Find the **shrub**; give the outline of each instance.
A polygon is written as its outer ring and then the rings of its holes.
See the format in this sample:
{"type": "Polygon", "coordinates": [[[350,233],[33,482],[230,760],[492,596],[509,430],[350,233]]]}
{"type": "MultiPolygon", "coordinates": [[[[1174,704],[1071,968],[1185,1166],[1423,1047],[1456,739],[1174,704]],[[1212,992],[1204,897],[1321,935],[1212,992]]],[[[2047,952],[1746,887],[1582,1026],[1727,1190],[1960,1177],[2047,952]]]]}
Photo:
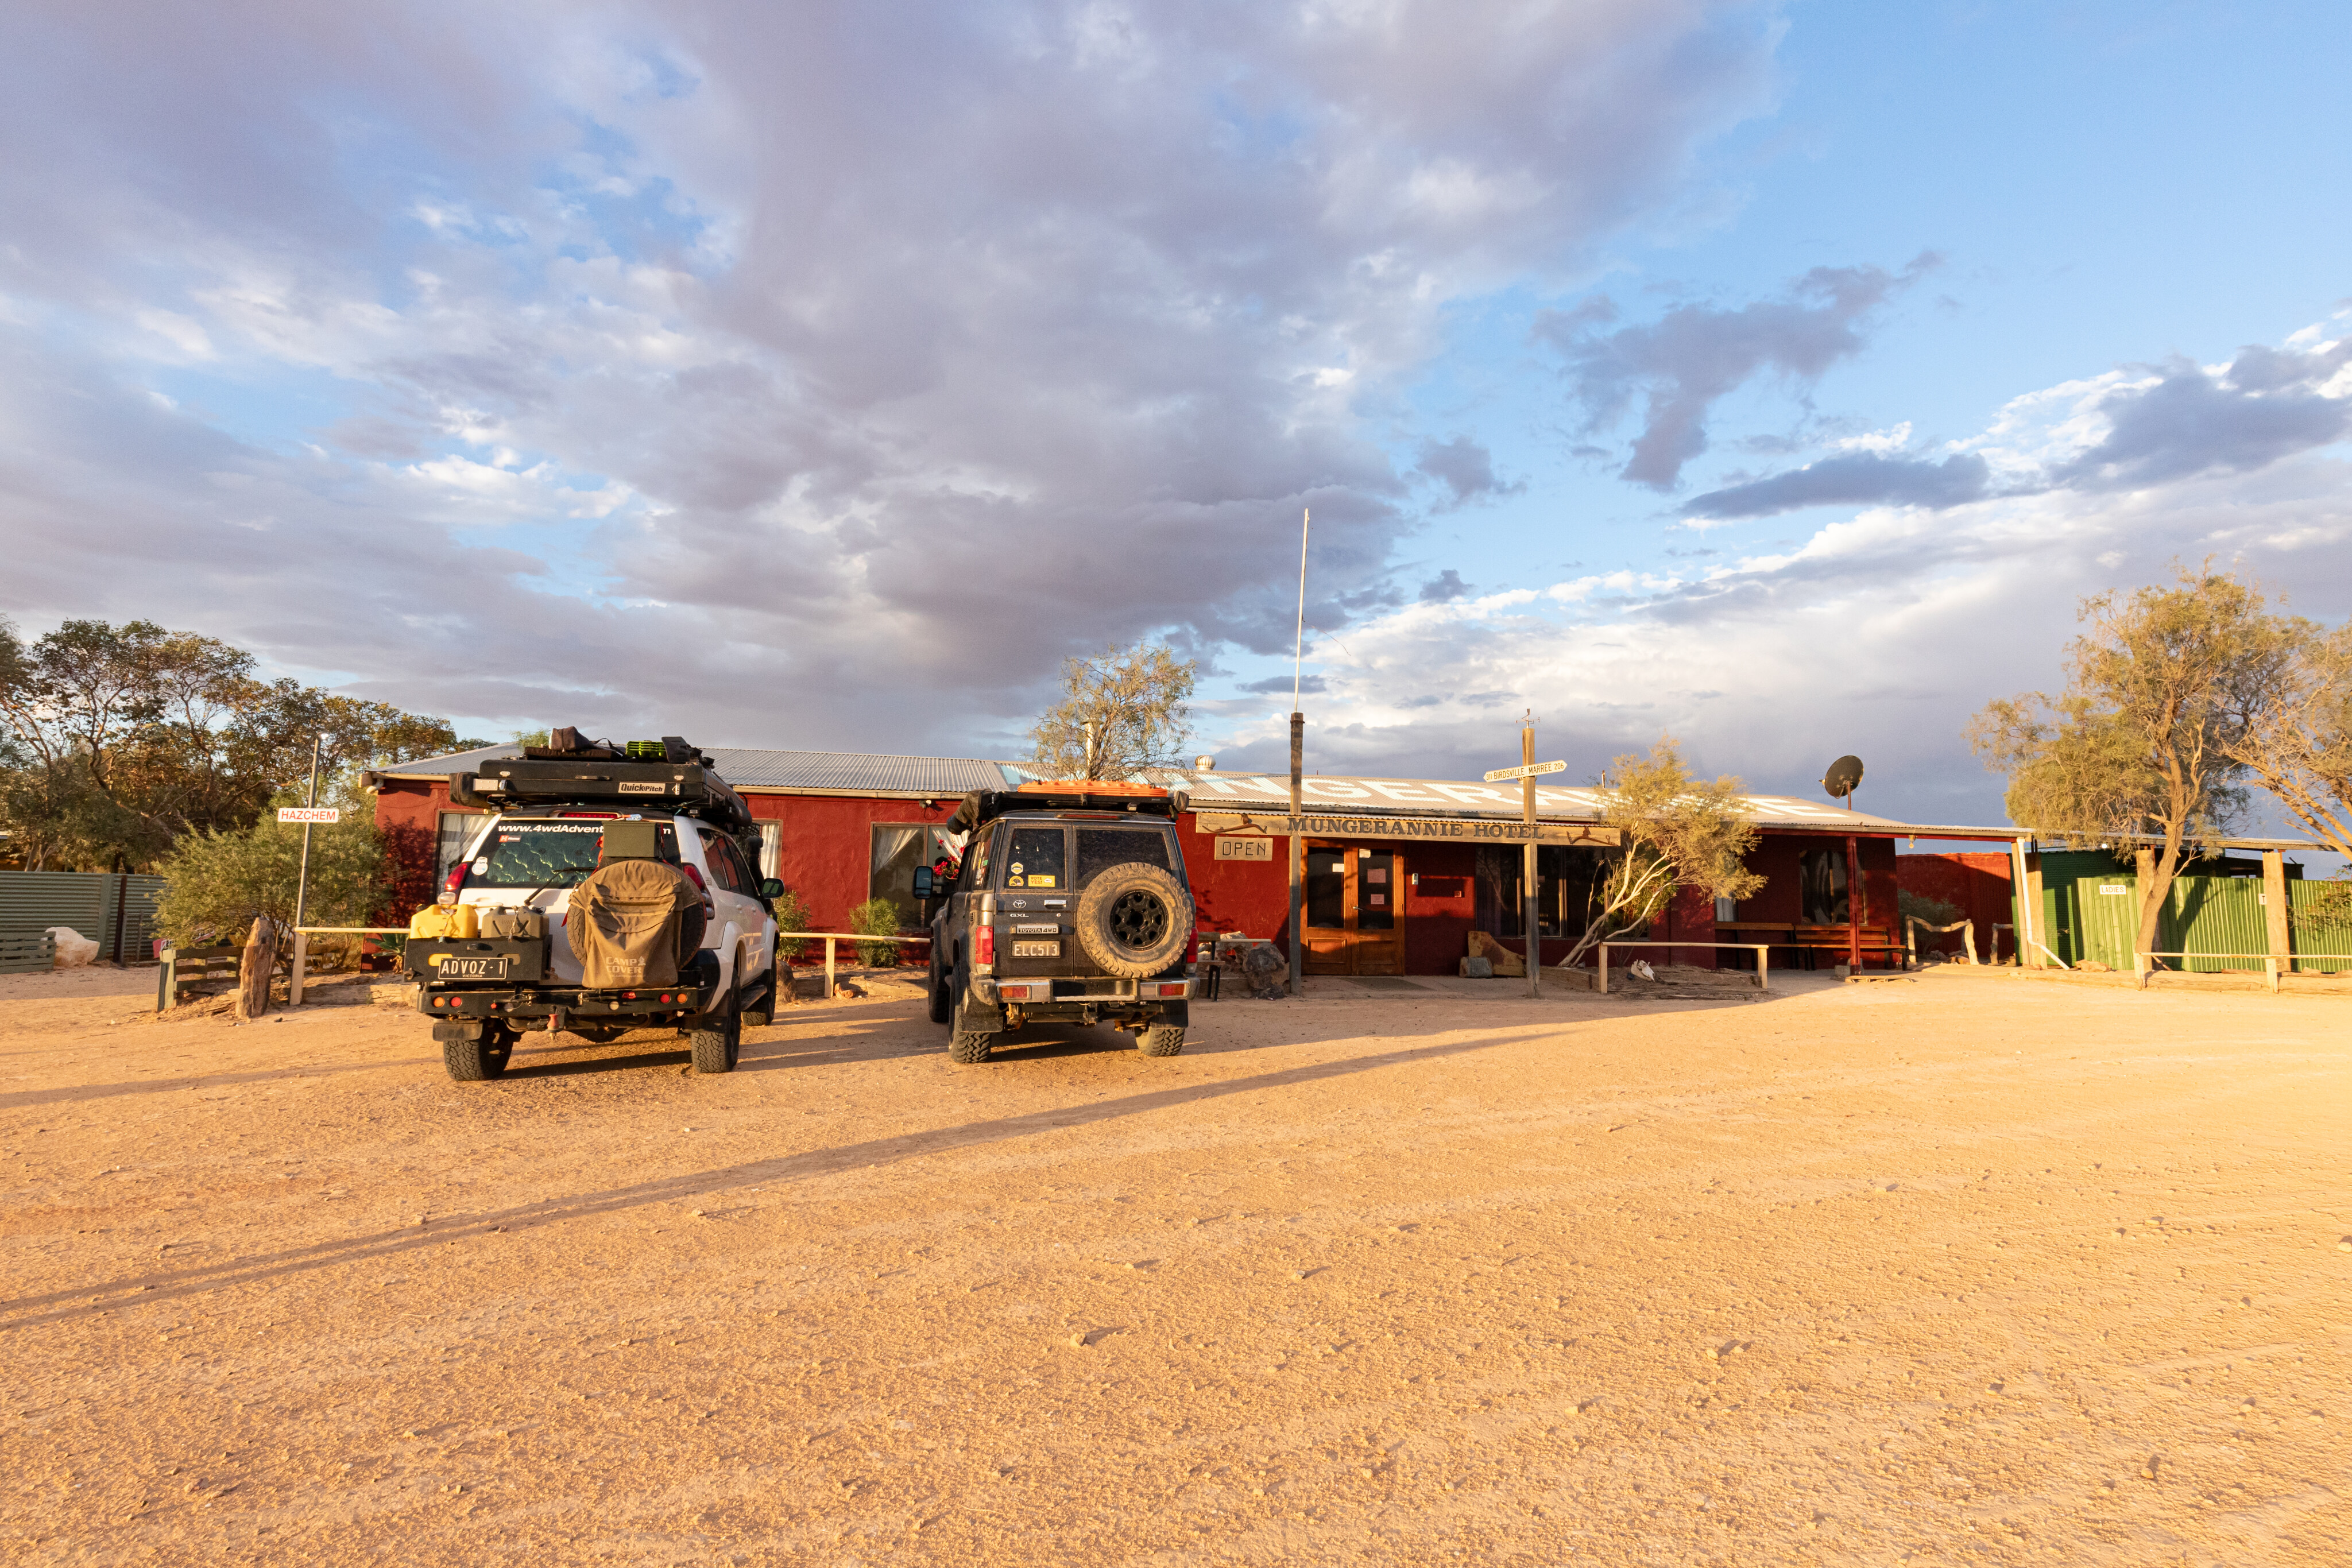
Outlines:
{"type": "MultiPolygon", "coordinates": [[[[810,916],[805,901],[793,890],[787,889],[772,901],[773,915],[781,934],[809,930],[810,916]]],[[[779,936],[778,954],[780,961],[789,962],[799,957],[809,947],[807,943],[779,936]]]]}
{"type": "MultiPolygon", "coordinates": [[[[289,926],[293,921],[302,852],[302,829],[276,821],[272,812],[250,828],[235,833],[204,831],[184,836],[157,868],[167,880],[157,911],[157,926],[177,946],[240,941],[258,915],[289,926]]],[[[310,925],[362,925],[385,898],[389,875],[379,833],[363,816],[347,810],[344,821],[313,829],[304,920],[310,925]]]]}
{"type": "MultiPolygon", "coordinates": [[[[848,928],[853,932],[873,935],[896,935],[900,929],[900,912],[897,904],[888,898],[876,897],[860,904],[851,913],[848,928]]],[[[898,962],[898,946],[893,943],[858,943],[860,962],[869,967],[892,967],[898,962]]]]}

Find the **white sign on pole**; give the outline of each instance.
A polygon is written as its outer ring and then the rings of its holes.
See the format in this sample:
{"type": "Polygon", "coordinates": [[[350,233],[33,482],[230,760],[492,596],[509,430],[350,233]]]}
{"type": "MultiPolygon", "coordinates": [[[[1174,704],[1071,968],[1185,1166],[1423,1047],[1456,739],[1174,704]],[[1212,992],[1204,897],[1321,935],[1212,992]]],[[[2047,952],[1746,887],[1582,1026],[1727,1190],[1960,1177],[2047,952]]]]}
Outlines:
{"type": "Polygon", "coordinates": [[[1551,761],[1527,765],[1516,768],[1489,771],[1484,775],[1485,781],[1492,783],[1542,776],[1566,771],[1566,761],[1551,761]]]}
{"type": "Polygon", "coordinates": [[[336,808],[296,807],[282,807],[278,809],[277,819],[279,822],[295,823],[335,823],[340,821],[340,810],[336,808]]]}

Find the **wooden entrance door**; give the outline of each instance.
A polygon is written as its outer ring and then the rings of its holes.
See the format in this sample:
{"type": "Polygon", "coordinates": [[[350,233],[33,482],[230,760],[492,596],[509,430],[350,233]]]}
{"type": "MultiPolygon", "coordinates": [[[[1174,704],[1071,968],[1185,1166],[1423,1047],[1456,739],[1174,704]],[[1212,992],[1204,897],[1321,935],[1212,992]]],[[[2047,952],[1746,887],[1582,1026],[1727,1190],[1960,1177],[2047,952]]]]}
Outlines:
{"type": "Polygon", "coordinates": [[[1404,858],[1389,851],[1310,842],[1307,856],[1305,931],[1305,969],[1309,974],[1402,974],[1404,858]]]}

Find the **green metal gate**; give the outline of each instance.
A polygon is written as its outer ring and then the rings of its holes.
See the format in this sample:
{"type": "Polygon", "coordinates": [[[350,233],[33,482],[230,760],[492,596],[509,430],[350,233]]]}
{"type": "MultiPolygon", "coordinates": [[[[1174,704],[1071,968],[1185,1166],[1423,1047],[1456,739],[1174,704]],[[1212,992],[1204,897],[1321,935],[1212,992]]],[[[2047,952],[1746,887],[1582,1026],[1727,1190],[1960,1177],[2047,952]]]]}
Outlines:
{"type": "Polygon", "coordinates": [[[2074,929],[2077,946],[2069,962],[2095,961],[2119,972],[2132,972],[2139,912],[2137,884],[2132,877],[2109,874],[2077,878],[2072,888],[2076,915],[2074,929]]]}

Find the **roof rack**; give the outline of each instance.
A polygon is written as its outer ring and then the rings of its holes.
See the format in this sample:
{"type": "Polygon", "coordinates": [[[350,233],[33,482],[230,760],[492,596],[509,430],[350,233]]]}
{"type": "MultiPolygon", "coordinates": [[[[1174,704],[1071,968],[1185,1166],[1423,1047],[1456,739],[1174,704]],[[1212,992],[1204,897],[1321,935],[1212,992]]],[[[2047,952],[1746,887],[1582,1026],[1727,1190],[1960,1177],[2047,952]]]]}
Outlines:
{"type": "Polygon", "coordinates": [[[1119,782],[1078,780],[1063,782],[1032,781],[1014,790],[978,790],[968,792],[947,825],[952,831],[968,831],[1007,812],[1083,810],[1128,813],[1173,819],[1191,808],[1187,792],[1119,782]]]}
{"type": "Polygon", "coordinates": [[[744,800],[714,771],[698,763],[639,762],[498,758],[483,762],[477,770],[448,775],[452,805],[493,810],[510,805],[544,804],[657,807],[707,821],[727,831],[748,831],[753,821],[744,800]]]}

